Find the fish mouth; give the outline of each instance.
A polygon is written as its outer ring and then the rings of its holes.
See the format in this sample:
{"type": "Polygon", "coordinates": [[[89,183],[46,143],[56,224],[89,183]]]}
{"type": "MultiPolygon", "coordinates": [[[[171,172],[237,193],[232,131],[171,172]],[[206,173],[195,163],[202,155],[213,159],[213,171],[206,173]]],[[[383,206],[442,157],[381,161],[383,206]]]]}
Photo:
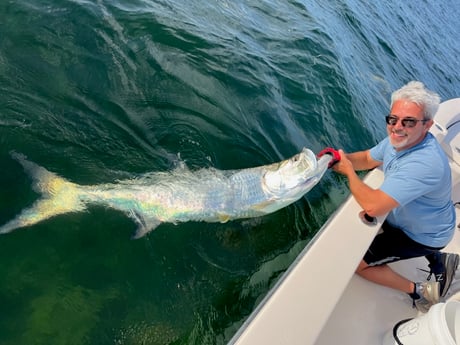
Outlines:
{"type": "Polygon", "coordinates": [[[288,194],[292,191],[303,188],[304,186],[309,184],[313,178],[317,177],[317,171],[318,165],[316,157],[311,150],[304,148],[300,153],[282,162],[276,171],[267,171],[264,175],[262,184],[265,191],[271,194],[280,195],[288,194]]]}
{"type": "Polygon", "coordinates": [[[300,154],[298,159],[297,162],[298,163],[296,169],[300,170],[301,168],[303,171],[303,176],[305,180],[307,180],[316,175],[315,173],[318,167],[318,162],[316,156],[311,150],[304,148],[300,154]]]}

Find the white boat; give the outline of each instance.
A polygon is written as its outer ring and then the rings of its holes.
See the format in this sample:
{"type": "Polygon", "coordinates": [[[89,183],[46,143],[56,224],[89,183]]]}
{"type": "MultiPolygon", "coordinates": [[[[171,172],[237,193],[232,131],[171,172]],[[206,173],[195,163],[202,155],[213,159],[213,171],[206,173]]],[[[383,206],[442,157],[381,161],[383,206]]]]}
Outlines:
{"type": "MultiPolygon", "coordinates": [[[[351,195],[339,209],[335,212],[262,301],[231,340],[229,345],[308,345],[312,344],[325,345],[344,344],[362,345],[382,344],[384,337],[399,321],[410,318],[420,318],[422,314],[412,307],[412,302],[407,294],[369,282],[353,273],[386,217],[378,217],[376,225],[366,225],[358,216],[361,209],[351,195]]],[[[453,183],[452,198],[454,202],[460,201],[460,97],[442,103],[435,117],[431,131],[441,144],[449,158],[453,183]]],[[[413,281],[422,281],[427,279],[428,274],[419,269],[429,270],[426,258],[416,258],[391,264],[394,269],[413,281]]],[[[447,295],[440,302],[455,300],[460,301],[460,271],[458,270],[447,295]]],[[[383,181],[383,172],[378,168],[366,174],[365,182],[377,189],[383,181]]],[[[442,251],[460,254],[460,230],[456,229],[453,241],[442,251]]],[[[460,316],[455,321],[457,329],[460,333],[460,316]]],[[[457,221],[460,221],[460,208],[456,207],[457,221]]],[[[457,344],[460,344],[460,334],[457,334],[457,344]]]]}

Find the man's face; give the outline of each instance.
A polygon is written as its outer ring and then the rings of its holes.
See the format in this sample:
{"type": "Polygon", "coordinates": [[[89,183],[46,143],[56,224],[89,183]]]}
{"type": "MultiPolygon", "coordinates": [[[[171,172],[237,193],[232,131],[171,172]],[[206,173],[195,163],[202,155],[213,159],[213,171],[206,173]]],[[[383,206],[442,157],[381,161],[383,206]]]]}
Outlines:
{"type": "Polygon", "coordinates": [[[389,115],[393,122],[397,121],[392,125],[387,123],[387,134],[388,132],[390,142],[397,151],[401,151],[409,148],[421,142],[424,138],[429,129],[434,122],[431,120],[421,121],[425,120],[423,116],[423,109],[415,103],[404,100],[399,100],[394,102],[393,106],[389,115]],[[401,120],[408,119],[405,127],[401,120]],[[414,123],[416,124],[412,127],[409,126],[414,123]],[[409,119],[417,120],[414,122],[409,119]]]}

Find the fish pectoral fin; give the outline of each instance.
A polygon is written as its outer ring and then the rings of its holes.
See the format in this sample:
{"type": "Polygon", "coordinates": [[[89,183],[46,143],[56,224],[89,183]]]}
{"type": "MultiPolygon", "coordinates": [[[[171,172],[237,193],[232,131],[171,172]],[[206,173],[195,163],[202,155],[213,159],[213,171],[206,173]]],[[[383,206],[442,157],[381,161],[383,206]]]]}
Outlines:
{"type": "Polygon", "coordinates": [[[134,211],[129,212],[129,217],[135,221],[137,225],[137,227],[136,231],[132,237],[132,239],[138,239],[142,237],[148,233],[149,232],[153,230],[161,224],[161,221],[156,218],[147,218],[134,211]]]}
{"type": "Polygon", "coordinates": [[[223,214],[219,213],[218,216],[219,222],[224,223],[228,222],[230,219],[230,215],[226,214],[223,214]]]}
{"type": "Polygon", "coordinates": [[[266,209],[273,204],[273,202],[272,200],[269,200],[262,202],[258,204],[253,205],[251,208],[256,211],[261,212],[267,212],[266,209]]]}

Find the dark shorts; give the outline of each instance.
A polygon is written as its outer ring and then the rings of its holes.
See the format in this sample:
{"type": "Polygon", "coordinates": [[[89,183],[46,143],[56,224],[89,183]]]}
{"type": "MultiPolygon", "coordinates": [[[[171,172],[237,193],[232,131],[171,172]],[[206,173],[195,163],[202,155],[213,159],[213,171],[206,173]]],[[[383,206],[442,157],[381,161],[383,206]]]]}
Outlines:
{"type": "Polygon", "coordinates": [[[400,229],[393,227],[385,221],[382,225],[382,231],[377,234],[370,246],[363,259],[369,266],[377,266],[397,261],[416,257],[425,256],[438,252],[441,248],[430,247],[419,243],[410,238],[400,229]]]}

